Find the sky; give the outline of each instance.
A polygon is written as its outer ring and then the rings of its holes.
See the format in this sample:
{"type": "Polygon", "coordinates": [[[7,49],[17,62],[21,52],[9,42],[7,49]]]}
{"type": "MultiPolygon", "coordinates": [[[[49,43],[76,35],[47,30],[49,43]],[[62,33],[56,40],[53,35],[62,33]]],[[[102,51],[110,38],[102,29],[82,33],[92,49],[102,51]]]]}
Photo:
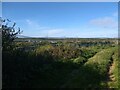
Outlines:
{"type": "Polygon", "coordinates": [[[1,2],[119,2],[119,0],[4,0],[1,2]]]}
{"type": "Polygon", "coordinates": [[[107,37],[111,38],[118,37],[118,3],[116,2],[71,2],[26,2],[3,2],[2,5],[2,17],[6,19],[6,18],[11,20],[12,22],[16,22],[16,28],[19,27],[20,27],[23,32],[21,35],[25,36],[34,37],[73,37],[86,38],[107,37]]]}

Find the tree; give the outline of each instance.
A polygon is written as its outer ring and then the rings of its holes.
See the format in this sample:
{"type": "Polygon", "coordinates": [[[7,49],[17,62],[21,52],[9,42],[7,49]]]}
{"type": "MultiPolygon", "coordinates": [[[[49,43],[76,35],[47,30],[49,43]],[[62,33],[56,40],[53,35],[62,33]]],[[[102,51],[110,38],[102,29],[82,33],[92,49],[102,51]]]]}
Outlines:
{"type": "Polygon", "coordinates": [[[2,33],[2,50],[5,51],[9,51],[13,49],[14,45],[14,39],[17,38],[17,34],[20,34],[21,32],[19,27],[18,30],[15,30],[15,27],[16,23],[14,22],[12,26],[8,26],[11,21],[8,19],[2,19],[0,16],[0,26],[2,33]]]}

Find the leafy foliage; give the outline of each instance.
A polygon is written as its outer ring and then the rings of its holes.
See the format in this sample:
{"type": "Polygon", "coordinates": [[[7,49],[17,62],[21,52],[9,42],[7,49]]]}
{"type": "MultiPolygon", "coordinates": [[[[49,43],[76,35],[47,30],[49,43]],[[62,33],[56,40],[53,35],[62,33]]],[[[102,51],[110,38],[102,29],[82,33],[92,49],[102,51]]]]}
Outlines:
{"type": "Polygon", "coordinates": [[[15,29],[16,22],[15,24],[14,22],[12,26],[8,26],[9,22],[12,22],[10,20],[6,19],[7,20],[0,18],[1,24],[2,22],[2,28],[1,26],[2,32],[2,41],[3,51],[7,51],[11,50],[14,46],[14,43],[13,42],[16,37],[17,34],[20,34],[21,30],[20,32],[20,28],[19,27],[17,32],[15,29]]]}

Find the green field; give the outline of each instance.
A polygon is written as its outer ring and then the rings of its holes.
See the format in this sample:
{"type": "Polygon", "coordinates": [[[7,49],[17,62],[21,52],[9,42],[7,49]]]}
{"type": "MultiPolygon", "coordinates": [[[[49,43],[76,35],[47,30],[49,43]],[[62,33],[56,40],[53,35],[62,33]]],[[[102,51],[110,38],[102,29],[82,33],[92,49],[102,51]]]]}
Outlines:
{"type": "Polygon", "coordinates": [[[12,88],[18,88],[16,87],[23,88],[118,88],[120,83],[119,80],[120,79],[118,73],[119,66],[118,55],[118,48],[117,39],[82,39],[78,38],[74,39],[73,38],[65,39],[33,39],[27,38],[29,39],[19,39],[15,40],[15,46],[14,50],[6,52],[3,52],[3,88],[9,87],[12,88]]]}

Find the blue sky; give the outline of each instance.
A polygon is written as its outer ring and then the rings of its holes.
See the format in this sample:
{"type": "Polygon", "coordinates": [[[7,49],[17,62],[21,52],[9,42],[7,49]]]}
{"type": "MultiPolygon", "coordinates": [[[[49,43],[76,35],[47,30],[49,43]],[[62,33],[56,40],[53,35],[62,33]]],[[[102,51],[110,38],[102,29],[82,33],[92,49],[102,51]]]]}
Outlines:
{"type": "Polygon", "coordinates": [[[32,3],[26,2],[27,3],[23,2],[16,3],[10,2],[12,3],[6,2],[5,1],[2,5],[2,12],[3,18],[7,18],[17,23],[17,26],[15,27],[20,27],[23,31],[22,35],[26,36],[35,37],[80,37],[84,38],[101,37],[117,37],[118,35],[118,3],[116,2],[102,2],[81,2],[77,3],[69,2],[59,2],[55,3],[49,2],[44,3],[42,2],[34,2],[36,3],[30,2],[32,3]]]}

